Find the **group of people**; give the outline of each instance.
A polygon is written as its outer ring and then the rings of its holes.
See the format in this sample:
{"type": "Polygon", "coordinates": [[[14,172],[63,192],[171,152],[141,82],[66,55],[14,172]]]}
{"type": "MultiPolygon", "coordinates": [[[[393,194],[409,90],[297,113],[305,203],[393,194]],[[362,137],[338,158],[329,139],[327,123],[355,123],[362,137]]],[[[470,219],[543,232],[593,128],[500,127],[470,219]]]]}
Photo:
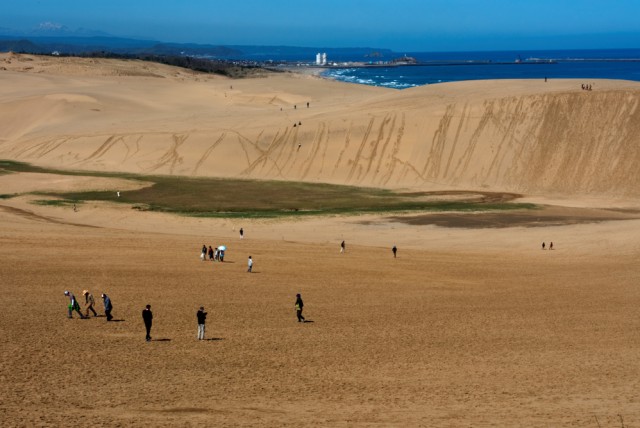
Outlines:
{"type": "MultiPolygon", "coordinates": [[[[73,312],[77,311],[81,319],[85,319],[89,317],[89,311],[93,312],[94,316],[98,316],[93,307],[95,303],[93,296],[88,290],[84,290],[83,293],[86,303],[86,313],[82,314],[80,305],[73,293],[66,291],[63,293],[69,298],[68,313],[68,317],[73,319],[73,312]]],[[[145,339],[148,343],[152,340],[151,333],[153,322],[153,314],[151,310],[151,305],[147,304],[142,311],[142,317],[146,332],[145,339]]],[[[202,305],[196,313],[197,327],[197,340],[205,340],[205,329],[207,314],[202,305]]],[[[298,322],[304,322],[305,318],[302,315],[304,305],[300,293],[296,294],[295,309],[298,322]]],[[[103,293],[102,296],[104,305],[105,315],[108,321],[112,320],[111,312],[113,308],[109,297],[103,293]]]]}
{"type": "Polygon", "coordinates": [[[592,85],[590,84],[582,84],[581,86],[582,90],[584,90],[591,91],[592,89],[592,85]]]}
{"type": "MultiPolygon", "coordinates": [[[[554,249],[554,245],[553,242],[550,242],[548,248],[549,250],[553,250],[554,249]]],[[[544,242],[542,242],[542,250],[545,250],[546,248],[546,243],[544,242]]]]}
{"type": "Polygon", "coordinates": [[[223,262],[224,260],[225,252],[226,248],[218,247],[214,250],[211,246],[207,246],[203,244],[200,257],[202,261],[206,261],[208,255],[208,259],[212,261],[218,261],[223,262]]]}
{"type": "MultiPolygon", "coordinates": [[[[75,295],[69,291],[64,291],[64,295],[68,297],[69,301],[68,306],[68,318],[73,318],[73,313],[77,312],[81,319],[89,318],[89,313],[92,312],[94,317],[99,316],[95,310],[95,300],[93,294],[86,290],[82,293],[85,299],[84,303],[85,313],[81,313],[81,306],[75,295]]],[[[113,308],[110,298],[104,292],[101,296],[103,300],[105,314],[107,321],[111,321],[114,317],[110,314],[113,308]]]]}

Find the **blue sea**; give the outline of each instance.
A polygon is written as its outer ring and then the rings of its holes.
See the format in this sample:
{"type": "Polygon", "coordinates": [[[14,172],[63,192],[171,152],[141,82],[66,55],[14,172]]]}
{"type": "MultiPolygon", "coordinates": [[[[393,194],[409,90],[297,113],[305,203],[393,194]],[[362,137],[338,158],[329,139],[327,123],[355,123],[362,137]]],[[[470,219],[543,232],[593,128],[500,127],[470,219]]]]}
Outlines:
{"type": "Polygon", "coordinates": [[[545,79],[563,78],[592,79],[619,79],[640,81],[640,49],[606,50],[519,51],[416,53],[407,52],[405,55],[415,58],[421,65],[382,67],[333,67],[322,73],[325,77],[347,82],[401,89],[430,84],[456,81],[494,79],[545,79]]]}

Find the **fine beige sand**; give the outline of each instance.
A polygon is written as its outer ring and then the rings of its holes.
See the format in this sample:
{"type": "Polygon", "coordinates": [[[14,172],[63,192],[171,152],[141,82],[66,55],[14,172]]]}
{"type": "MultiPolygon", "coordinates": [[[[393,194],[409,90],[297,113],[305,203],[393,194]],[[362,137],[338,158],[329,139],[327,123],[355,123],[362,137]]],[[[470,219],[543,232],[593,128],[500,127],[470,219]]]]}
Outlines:
{"type": "Polygon", "coordinates": [[[35,205],[33,191],[82,190],[126,191],[141,185],[120,179],[25,173],[0,175],[0,194],[18,196],[0,200],[0,415],[1,426],[396,426],[637,426],[640,422],[638,286],[640,246],[639,120],[640,83],[592,80],[593,92],[582,91],[577,80],[460,82],[399,91],[327,81],[309,75],[285,73],[236,81],[143,62],[2,54],[0,64],[0,157],[63,169],[326,182],[401,189],[510,191],[545,207],[541,210],[503,214],[373,215],[264,220],[187,218],[142,211],[111,202],[81,204],[77,213],[68,207],[35,205]],[[107,323],[104,317],[67,320],[65,289],[80,297],[83,288],[112,297],[116,322],[107,323]],[[229,246],[225,263],[200,262],[201,244],[229,246]],[[209,313],[206,341],[196,341],[196,310],[203,304],[209,313]],[[146,344],[140,310],[150,303],[154,314],[153,341],[146,344]],[[294,294],[302,293],[308,324],[295,322],[294,294]],[[246,273],[247,256],[255,260],[254,273],[246,273]],[[541,242],[554,242],[554,250],[541,250],[541,242]],[[339,244],[344,238],[348,251],[340,255],[339,244]],[[394,260],[390,247],[400,248],[394,260]]]}

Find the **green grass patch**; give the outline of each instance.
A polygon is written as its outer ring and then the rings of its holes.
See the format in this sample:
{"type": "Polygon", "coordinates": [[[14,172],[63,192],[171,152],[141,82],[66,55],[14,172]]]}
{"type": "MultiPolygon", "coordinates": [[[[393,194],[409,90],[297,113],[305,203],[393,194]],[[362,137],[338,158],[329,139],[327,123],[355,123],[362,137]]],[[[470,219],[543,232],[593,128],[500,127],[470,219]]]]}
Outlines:
{"type": "Polygon", "coordinates": [[[18,195],[12,194],[0,194],[0,199],[9,199],[14,197],[18,195]]]}
{"type": "Polygon", "coordinates": [[[483,192],[417,192],[402,194],[388,190],[329,184],[262,180],[178,177],[174,176],[146,176],[133,174],[74,171],[61,171],[36,167],[24,163],[9,161],[0,161],[0,168],[17,172],[40,172],[56,174],[123,178],[154,183],[150,187],[129,191],[121,191],[121,197],[117,199],[115,191],[104,191],[49,193],[45,195],[61,198],[56,201],[40,201],[47,205],[67,205],[84,201],[107,201],[130,204],[134,209],[165,212],[201,217],[217,217],[270,218],[290,216],[430,211],[455,211],[459,212],[534,209],[536,205],[508,202],[520,195],[483,192]],[[458,195],[457,200],[448,200],[453,193],[458,195]]]}
{"type": "Polygon", "coordinates": [[[74,205],[79,203],[81,202],[76,200],[60,199],[48,199],[44,200],[33,200],[31,203],[38,205],[49,206],[54,206],[65,207],[74,205]]]}

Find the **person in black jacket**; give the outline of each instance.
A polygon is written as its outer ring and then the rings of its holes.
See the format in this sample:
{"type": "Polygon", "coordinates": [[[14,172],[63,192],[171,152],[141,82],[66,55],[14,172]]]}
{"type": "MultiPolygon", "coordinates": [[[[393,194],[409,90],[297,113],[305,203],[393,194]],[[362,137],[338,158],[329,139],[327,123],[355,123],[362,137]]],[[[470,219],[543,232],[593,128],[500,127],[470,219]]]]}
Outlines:
{"type": "Polygon", "coordinates": [[[146,307],[142,312],[142,318],[143,318],[146,329],[146,340],[147,342],[151,340],[150,332],[151,330],[152,325],[153,315],[150,309],[151,307],[150,305],[146,305],[146,307]]]}
{"type": "Polygon", "coordinates": [[[110,321],[114,318],[111,314],[112,308],[113,310],[112,304],[110,299],[107,295],[103,293],[102,296],[104,306],[105,314],[107,321],[110,321]]]}
{"type": "Polygon", "coordinates": [[[205,325],[207,314],[208,313],[204,312],[204,307],[200,307],[200,309],[197,313],[198,332],[197,336],[198,340],[204,340],[205,330],[205,325]]]}
{"type": "Polygon", "coordinates": [[[296,296],[296,300],[295,305],[298,322],[303,322],[305,319],[302,315],[303,308],[304,304],[299,293],[296,296]]]}

